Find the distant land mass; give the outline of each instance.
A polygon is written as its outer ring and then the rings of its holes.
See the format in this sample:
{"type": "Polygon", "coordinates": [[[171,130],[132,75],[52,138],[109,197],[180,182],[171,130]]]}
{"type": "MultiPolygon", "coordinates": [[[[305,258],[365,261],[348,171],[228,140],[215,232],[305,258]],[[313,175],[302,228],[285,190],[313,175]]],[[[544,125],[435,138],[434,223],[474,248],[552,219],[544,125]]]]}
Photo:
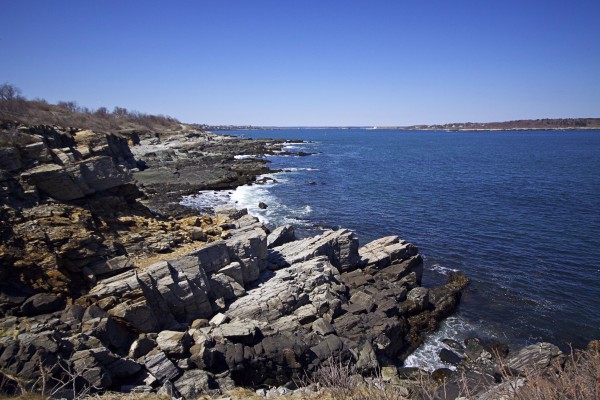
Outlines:
{"type": "Polygon", "coordinates": [[[327,127],[291,126],[284,127],[270,126],[258,126],[246,125],[242,126],[230,125],[199,125],[202,129],[214,131],[229,130],[255,130],[304,129],[308,128],[317,129],[335,128],[340,129],[359,129],[380,130],[384,129],[399,130],[439,130],[462,131],[497,130],[578,130],[583,129],[596,130],[600,129],[600,118],[561,118],[557,119],[546,119],[516,120],[500,122],[466,122],[428,125],[396,126],[331,126],[327,127]]]}

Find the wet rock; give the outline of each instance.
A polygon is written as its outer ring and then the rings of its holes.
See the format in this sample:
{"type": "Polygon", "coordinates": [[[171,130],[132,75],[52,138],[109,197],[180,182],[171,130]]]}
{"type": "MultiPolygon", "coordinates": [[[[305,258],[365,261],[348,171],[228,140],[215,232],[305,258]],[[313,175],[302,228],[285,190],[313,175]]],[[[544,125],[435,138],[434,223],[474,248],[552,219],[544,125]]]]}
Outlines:
{"type": "Polygon", "coordinates": [[[446,349],[442,349],[439,354],[439,357],[441,361],[452,365],[457,365],[462,361],[462,357],[450,350],[446,349]]]}
{"type": "Polygon", "coordinates": [[[267,209],[267,207],[268,207],[266,203],[262,202],[259,202],[258,207],[261,209],[267,209]]]}

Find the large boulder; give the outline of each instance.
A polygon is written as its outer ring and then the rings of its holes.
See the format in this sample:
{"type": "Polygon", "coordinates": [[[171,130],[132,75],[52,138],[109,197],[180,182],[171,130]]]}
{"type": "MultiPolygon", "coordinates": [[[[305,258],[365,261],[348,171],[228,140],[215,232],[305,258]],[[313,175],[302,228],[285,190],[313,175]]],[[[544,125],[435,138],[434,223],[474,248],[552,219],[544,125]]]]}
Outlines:
{"type": "Polygon", "coordinates": [[[544,342],[531,345],[509,354],[505,361],[505,365],[510,369],[519,373],[525,373],[528,371],[542,371],[551,367],[554,363],[563,364],[565,357],[561,350],[556,346],[550,343],[544,342]]]}
{"type": "Polygon", "coordinates": [[[128,170],[117,167],[111,157],[95,157],[79,162],[67,162],[65,166],[54,164],[43,164],[24,172],[21,176],[30,184],[36,187],[42,192],[53,198],[63,201],[75,200],[97,192],[120,186],[132,181],[132,178],[128,170]]]}
{"type": "Polygon", "coordinates": [[[287,243],[272,249],[268,259],[270,269],[277,269],[285,267],[320,256],[325,256],[329,259],[330,263],[341,271],[345,271],[354,269],[359,266],[360,258],[358,252],[358,240],[352,231],[345,229],[341,229],[336,231],[327,231],[321,235],[287,243]]]}
{"type": "Polygon", "coordinates": [[[296,240],[295,231],[294,227],[292,225],[286,224],[275,229],[268,235],[267,240],[267,244],[268,248],[272,248],[277,247],[296,240]]]}

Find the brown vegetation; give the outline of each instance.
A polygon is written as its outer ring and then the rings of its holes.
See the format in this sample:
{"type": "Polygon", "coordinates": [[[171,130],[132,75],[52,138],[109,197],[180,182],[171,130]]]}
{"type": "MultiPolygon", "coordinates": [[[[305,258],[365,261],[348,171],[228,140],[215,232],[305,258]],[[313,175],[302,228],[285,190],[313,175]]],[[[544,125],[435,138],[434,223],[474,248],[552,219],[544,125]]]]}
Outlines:
{"type": "Polygon", "coordinates": [[[112,112],[105,107],[101,107],[96,110],[80,106],[75,101],[60,101],[56,104],[49,104],[45,99],[37,99],[29,100],[22,96],[19,89],[8,83],[0,84],[0,122],[17,122],[32,125],[54,125],[72,127],[80,129],[89,129],[104,132],[127,129],[136,130],[161,130],[178,128],[179,122],[174,118],[162,115],[151,115],[137,111],[128,110],[122,107],[115,107],[112,112]]]}
{"type": "Polygon", "coordinates": [[[514,120],[512,121],[482,123],[466,122],[431,125],[420,125],[410,126],[402,129],[413,130],[455,130],[459,131],[482,130],[552,130],[575,129],[600,129],[600,118],[561,118],[557,119],[514,120]]]}

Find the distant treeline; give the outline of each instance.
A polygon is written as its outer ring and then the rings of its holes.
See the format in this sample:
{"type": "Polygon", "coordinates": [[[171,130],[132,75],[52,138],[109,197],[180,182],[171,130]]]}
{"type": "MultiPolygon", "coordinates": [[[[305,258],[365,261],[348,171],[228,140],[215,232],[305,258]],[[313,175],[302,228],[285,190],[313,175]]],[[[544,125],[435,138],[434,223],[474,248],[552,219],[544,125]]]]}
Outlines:
{"type": "Polygon", "coordinates": [[[55,104],[50,104],[44,99],[37,98],[30,100],[23,96],[20,89],[9,83],[0,84],[0,120],[7,122],[17,122],[35,125],[55,125],[101,131],[107,131],[129,129],[135,129],[154,130],[179,126],[179,121],[172,117],[163,115],[152,115],[133,110],[128,110],[122,107],[115,107],[112,111],[104,107],[93,109],[79,105],[74,101],[60,101],[55,104]]]}
{"type": "Polygon", "coordinates": [[[546,119],[524,120],[519,120],[500,122],[478,123],[469,122],[461,123],[453,123],[437,125],[416,125],[403,128],[406,129],[432,130],[527,130],[560,129],[600,129],[600,118],[562,118],[558,119],[546,119]]]}

